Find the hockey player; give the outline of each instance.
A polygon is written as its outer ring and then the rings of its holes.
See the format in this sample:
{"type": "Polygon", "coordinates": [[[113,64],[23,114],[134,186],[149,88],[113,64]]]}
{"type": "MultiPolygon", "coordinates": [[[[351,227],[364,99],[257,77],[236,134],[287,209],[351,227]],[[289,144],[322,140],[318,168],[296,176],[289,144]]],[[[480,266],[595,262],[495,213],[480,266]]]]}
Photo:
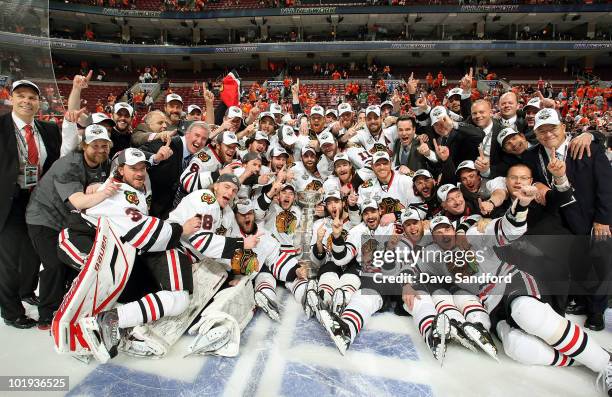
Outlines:
{"type": "Polygon", "coordinates": [[[366,128],[356,131],[354,136],[349,138],[349,144],[357,144],[359,145],[372,154],[373,154],[372,150],[377,143],[386,148],[390,147],[393,140],[391,137],[393,130],[397,130],[395,126],[383,129],[380,106],[376,105],[367,106],[365,113],[366,117],[366,128]]]}
{"type": "Polygon", "coordinates": [[[312,146],[308,145],[301,148],[301,161],[296,162],[291,169],[293,173],[293,178],[292,182],[299,191],[306,190],[311,190],[315,191],[321,189],[323,186],[323,179],[317,167],[317,165],[319,158],[315,150],[312,146]]]}
{"type": "Polygon", "coordinates": [[[343,197],[347,196],[350,192],[358,192],[360,186],[366,181],[374,177],[374,175],[370,167],[357,168],[350,157],[346,152],[339,152],[334,157],[333,163],[334,169],[332,175],[328,176],[323,185],[324,191],[338,190],[342,193],[343,197]]]}
{"type": "MultiPolygon", "coordinates": [[[[336,155],[340,153],[337,143],[331,132],[325,131],[318,136],[319,146],[322,154],[317,166],[318,171],[325,181],[334,171],[334,160],[336,155]]],[[[371,160],[371,156],[362,148],[354,146],[346,149],[345,153],[349,158],[353,166],[357,169],[361,169],[370,166],[371,160]]]]}
{"type": "Polygon", "coordinates": [[[372,315],[383,307],[383,297],[377,289],[381,286],[372,281],[372,275],[381,270],[372,266],[372,258],[375,251],[379,250],[381,243],[376,240],[376,236],[390,236],[394,234],[395,224],[390,224],[385,226],[381,225],[381,218],[378,205],[374,200],[368,199],[361,204],[363,222],[351,229],[345,239],[341,236],[345,226],[339,216],[335,218],[332,227],[332,256],[335,266],[353,268],[357,275],[361,276],[361,287],[345,301],[346,306],[339,316],[325,309],[320,310],[321,322],[338,348],[341,354],[345,354],[347,349],[372,315]]]}

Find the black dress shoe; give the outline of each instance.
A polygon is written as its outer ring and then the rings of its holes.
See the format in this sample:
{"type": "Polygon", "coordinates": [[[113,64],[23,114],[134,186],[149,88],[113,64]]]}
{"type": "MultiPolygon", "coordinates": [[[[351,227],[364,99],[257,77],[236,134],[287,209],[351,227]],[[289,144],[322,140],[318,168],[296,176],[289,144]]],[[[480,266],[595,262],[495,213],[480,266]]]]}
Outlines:
{"type": "Polygon", "coordinates": [[[567,306],[565,310],[566,314],[578,315],[582,315],[587,314],[587,310],[585,305],[574,301],[570,301],[567,306]]]}
{"type": "Polygon", "coordinates": [[[24,315],[20,317],[15,320],[7,320],[5,319],[4,321],[6,325],[21,329],[26,329],[31,328],[37,325],[36,321],[24,315]]]}
{"type": "Polygon", "coordinates": [[[30,305],[34,306],[38,306],[40,303],[40,302],[39,298],[35,295],[29,295],[31,296],[24,297],[22,298],[22,302],[24,302],[30,305]]]}
{"type": "Polygon", "coordinates": [[[601,313],[592,313],[588,315],[586,320],[584,324],[586,328],[587,328],[594,331],[600,331],[604,329],[605,327],[603,314],[601,313]]]}

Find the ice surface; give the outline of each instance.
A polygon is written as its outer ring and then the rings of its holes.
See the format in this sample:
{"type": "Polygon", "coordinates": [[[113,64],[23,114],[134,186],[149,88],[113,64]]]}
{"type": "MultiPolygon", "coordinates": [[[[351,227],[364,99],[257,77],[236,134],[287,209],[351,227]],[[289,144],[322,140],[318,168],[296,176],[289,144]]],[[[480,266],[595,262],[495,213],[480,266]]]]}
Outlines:
{"type": "MultiPolygon", "coordinates": [[[[596,375],[584,367],[560,368],[525,366],[512,361],[501,352],[499,365],[483,354],[475,354],[455,345],[450,345],[443,368],[433,358],[416,331],[412,319],[387,313],[375,314],[344,357],[339,354],[328,336],[314,319],[306,320],[299,306],[288,293],[283,292],[282,323],[275,323],[261,313],[257,314],[243,334],[240,354],[237,358],[205,357],[182,358],[192,337],[184,336],[165,359],[149,360],[120,355],[104,366],[94,363],[84,364],[68,356],[58,355],[53,349],[50,334],[36,329],[18,330],[0,324],[0,338],[4,343],[0,356],[1,375],[68,375],[70,379],[70,396],[303,396],[307,397],[340,396],[470,396],[599,396],[594,384],[596,375]]],[[[612,348],[612,324],[609,320],[607,331],[589,333],[605,348],[612,348]]],[[[585,317],[571,317],[580,324],[585,317]]],[[[44,396],[61,395],[65,393],[44,393],[44,396]]],[[[37,312],[29,306],[28,311],[33,315],[37,312]]],[[[33,396],[42,393],[28,393],[33,396]]]]}

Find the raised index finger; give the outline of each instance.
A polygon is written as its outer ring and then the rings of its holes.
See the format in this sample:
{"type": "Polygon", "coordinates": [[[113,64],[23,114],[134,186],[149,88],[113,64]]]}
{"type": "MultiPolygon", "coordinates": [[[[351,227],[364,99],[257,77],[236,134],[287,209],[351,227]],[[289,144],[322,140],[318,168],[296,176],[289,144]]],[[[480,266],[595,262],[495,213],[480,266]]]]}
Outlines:
{"type": "Polygon", "coordinates": [[[167,138],[166,142],[164,146],[169,147],[172,139],[171,138],[170,136],[167,136],[167,138]]]}
{"type": "Polygon", "coordinates": [[[468,76],[471,78],[473,77],[473,69],[471,66],[469,72],[468,76]]]}
{"type": "Polygon", "coordinates": [[[86,81],[89,81],[91,78],[93,74],[93,70],[89,70],[89,71],[86,77],[85,76],[86,81]]]}
{"type": "Polygon", "coordinates": [[[437,151],[439,147],[436,139],[433,139],[434,150],[435,149],[437,151]]]}

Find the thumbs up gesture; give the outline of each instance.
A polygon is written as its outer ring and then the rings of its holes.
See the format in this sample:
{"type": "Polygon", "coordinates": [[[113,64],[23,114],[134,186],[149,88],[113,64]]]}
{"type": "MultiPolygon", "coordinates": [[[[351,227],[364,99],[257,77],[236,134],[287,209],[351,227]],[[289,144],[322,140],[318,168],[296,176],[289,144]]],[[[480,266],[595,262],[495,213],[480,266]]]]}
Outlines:
{"type": "Polygon", "coordinates": [[[490,161],[489,157],[485,155],[483,145],[479,145],[479,155],[477,159],[476,159],[474,163],[476,168],[481,174],[488,171],[490,167],[490,161]]]}
{"type": "Polygon", "coordinates": [[[447,161],[450,155],[450,152],[448,147],[443,145],[438,145],[437,141],[433,138],[434,149],[436,154],[440,161],[445,162],[443,161],[447,161]]]}

